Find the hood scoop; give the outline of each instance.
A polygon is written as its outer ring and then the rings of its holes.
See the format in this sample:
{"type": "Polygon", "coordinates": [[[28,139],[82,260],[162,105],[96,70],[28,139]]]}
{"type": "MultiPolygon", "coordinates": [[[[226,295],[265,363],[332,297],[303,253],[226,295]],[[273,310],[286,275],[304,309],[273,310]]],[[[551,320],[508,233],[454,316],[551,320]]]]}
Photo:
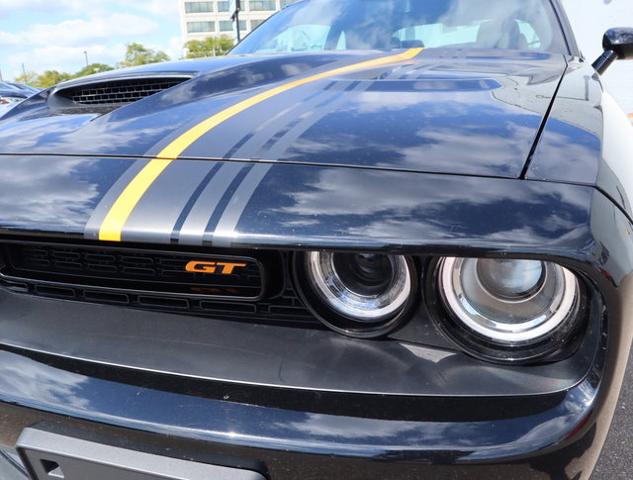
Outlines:
{"type": "Polygon", "coordinates": [[[190,79],[190,76],[155,76],[157,77],[133,78],[118,78],[106,80],[101,79],[87,83],[71,84],[67,86],[60,86],[54,91],[49,99],[49,103],[53,102],[56,106],[69,108],[76,107],[106,107],[115,108],[133,103],[144,98],[161,92],[176,86],[190,79]]]}

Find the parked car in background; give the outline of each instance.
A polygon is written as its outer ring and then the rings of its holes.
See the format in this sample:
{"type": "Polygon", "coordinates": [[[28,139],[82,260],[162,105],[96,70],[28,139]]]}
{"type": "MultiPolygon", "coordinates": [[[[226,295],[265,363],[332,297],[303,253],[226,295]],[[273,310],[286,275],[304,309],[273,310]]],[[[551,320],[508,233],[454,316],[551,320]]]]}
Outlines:
{"type": "Polygon", "coordinates": [[[602,448],[618,400],[633,335],[633,126],[602,84],[601,75],[618,59],[633,58],[633,29],[608,30],[598,59],[583,58],[559,0],[299,0],[257,27],[228,57],[147,66],[63,82],[20,103],[0,119],[0,467],[3,478],[61,479],[392,480],[431,479],[588,480],[602,448]]]}
{"type": "Polygon", "coordinates": [[[0,82],[0,116],[1,116],[18,103],[38,92],[38,90],[28,86],[20,84],[8,82],[0,82]]]}

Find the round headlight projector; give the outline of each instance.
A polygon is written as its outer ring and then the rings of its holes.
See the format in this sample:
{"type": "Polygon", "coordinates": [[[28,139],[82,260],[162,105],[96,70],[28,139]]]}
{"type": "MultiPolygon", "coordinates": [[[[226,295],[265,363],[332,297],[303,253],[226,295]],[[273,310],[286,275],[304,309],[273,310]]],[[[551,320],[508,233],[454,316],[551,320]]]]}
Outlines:
{"type": "Polygon", "coordinates": [[[440,261],[438,279],[440,292],[446,306],[453,318],[455,327],[451,333],[455,333],[470,344],[486,344],[514,350],[541,345],[556,338],[558,332],[569,329],[575,320],[579,294],[579,285],[576,276],[565,268],[553,263],[534,260],[457,258],[446,258],[440,261]]]}
{"type": "Polygon", "coordinates": [[[337,331],[351,336],[365,338],[383,335],[397,326],[414,298],[417,288],[414,265],[411,260],[404,256],[376,254],[320,252],[310,252],[299,257],[295,270],[302,276],[297,280],[304,295],[309,297],[307,302],[315,311],[323,323],[337,331]]]}

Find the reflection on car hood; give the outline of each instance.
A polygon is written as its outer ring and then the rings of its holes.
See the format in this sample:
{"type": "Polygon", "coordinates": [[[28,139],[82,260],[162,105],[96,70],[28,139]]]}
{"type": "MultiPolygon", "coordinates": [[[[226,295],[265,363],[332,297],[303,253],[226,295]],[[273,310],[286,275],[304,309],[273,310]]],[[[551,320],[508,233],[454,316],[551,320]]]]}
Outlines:
{"type": "MultiPolygon", "coordinates": [[[[521,173],[567,64],[562,55],[506,51],[470,51],[447,49],[427,49],[410,61],[344,73],[301,85],[254,105],[206,132],[181,153],[182,158],[268,160],[307,164],[358,166],[425,172],[462,174],[517,178],[521,173]]],[[[325,71],[386,55],[378,52],[353,53],[303,54],[261,57],[231,57],[195,63],[197,73],[191,80],[158,94],[108,112],[79,109],[59,111],[50,104],[56,91],[41,93],[0,120],[0,154],[73,154],[85,156],[117,156],[154,157],[169,143],[199,123],[237,103],[278,86],[325,71]]],[[[125,78],[126,72],[100,75],[100,79],[125,78]]],[[[172,74],[177,70],[173,63],[165,68],[172,74]]],[[[161,73],[155,65],[150,74],[161,73]]],[[[193,64],[181,67],[190,72],[193,64]]]]}
{"type": "MultiPolygon", "coordinates": [[[[227,161],[189,160],[172,162],[136,205],[123,228],[122,241],[146,244],[238,248],[351,248],[366,250],[435,251],[468,246],[469,250],[497,248],[547,251],[551,255],[585,255],[589,251],[591,212],[600,194],[590,187],[535,181],[305,165],[261,164],[227,161]]],[[[0,156],[0,235],[31,235],[96,240],[108,210],[146,161],[136,159],[63,156],[0,156]]]]}

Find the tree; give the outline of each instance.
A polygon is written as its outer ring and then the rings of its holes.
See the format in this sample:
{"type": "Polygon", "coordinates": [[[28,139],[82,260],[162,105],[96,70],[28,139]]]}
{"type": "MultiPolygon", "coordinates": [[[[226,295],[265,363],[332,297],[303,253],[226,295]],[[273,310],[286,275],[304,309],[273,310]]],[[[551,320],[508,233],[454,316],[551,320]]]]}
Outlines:
{"type": "Polygon", "coordinates": [[[49,70],[37,76],[37,78],[33,84],[33,86],[44,89],[51,87],[74,77],[70,74],[53,70],[49,70]]]}
{"type": "Polygon", "coordinates": [[[169,56],[164,52],[147,48],[139,43],[134,42],[127,44],[126,56],[124,60],[118,64],[118,67],[129,67],[162,62],[170,60],[169,56]]]}
{"type": "Polygon", "coordinates": [[[37,80],[38,76],[36,72],[30,71],[28,71],[23,74],[15,78],[15,82],[33,86],[37,80]]]}
{"type": "Polygon", "coordinates": [[[85,67],[78,72],[72,77],[78,78],[98,73],[114,70],[114,68],[108,65],[99,63],[94,63],[85,67]]]}
{"type": "Polygon", "coordinates": [[[227,36],[222,36],[218,37],[209,37],[203,40],[194,40],[188,41],[185,45],[187,52],[186,58],[200,58],[225,55],[233,48],[234,44],[233,39],[227,36]]]}

